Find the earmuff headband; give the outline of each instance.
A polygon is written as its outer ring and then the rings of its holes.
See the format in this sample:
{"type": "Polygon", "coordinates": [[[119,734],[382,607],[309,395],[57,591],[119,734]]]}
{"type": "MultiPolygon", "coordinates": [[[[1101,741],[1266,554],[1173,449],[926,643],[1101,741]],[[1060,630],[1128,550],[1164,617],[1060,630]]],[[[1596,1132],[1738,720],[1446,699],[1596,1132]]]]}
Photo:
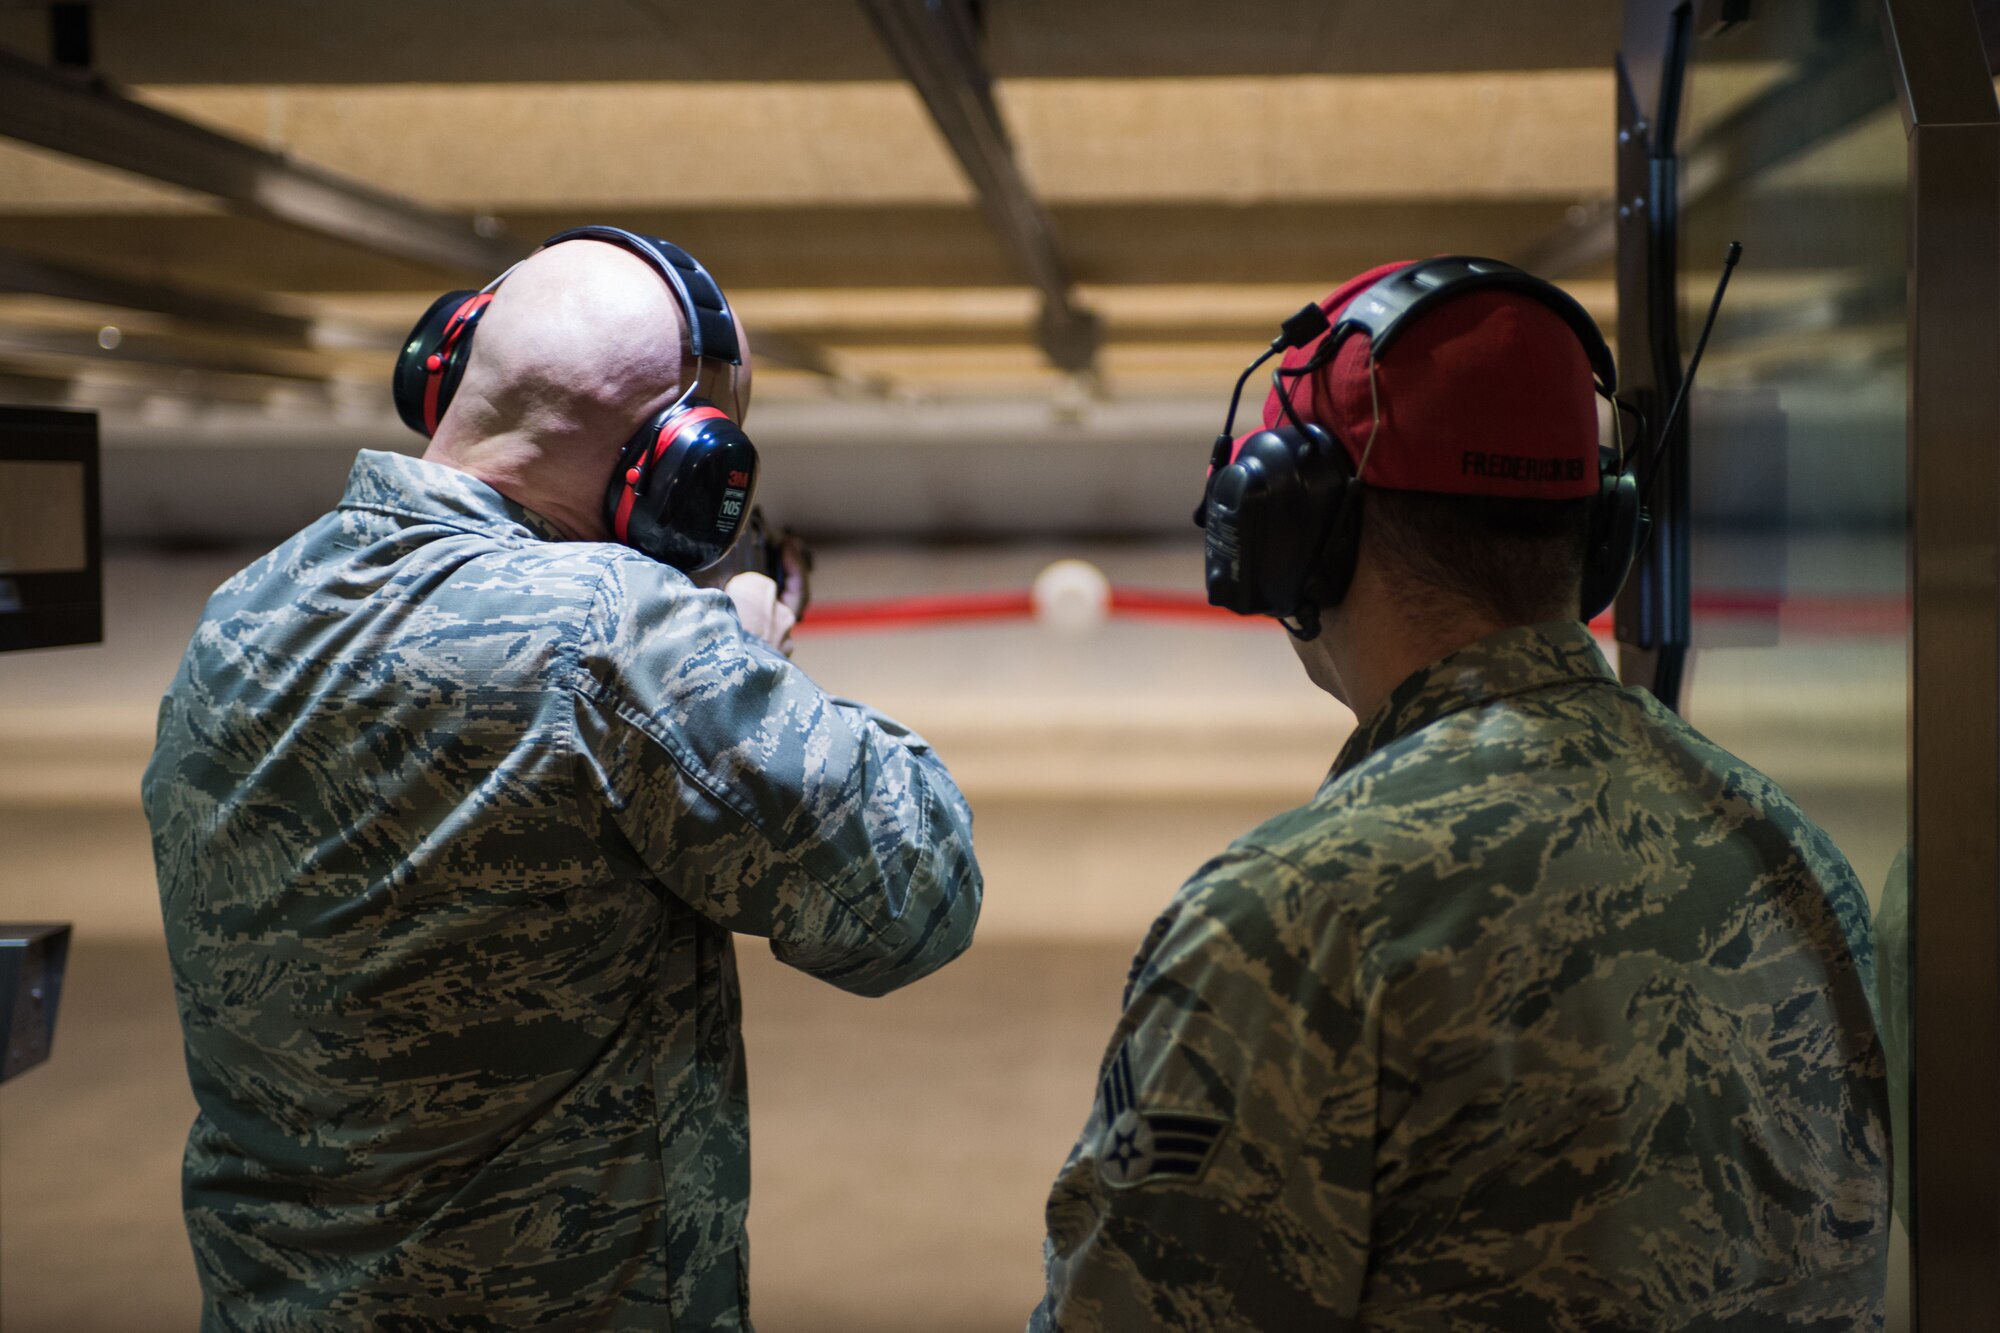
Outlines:
{"type": "Polygon", "coordinates": [[[1351,301],[1313,359],[1319,365],[1329,361],[1347,337],[1358,331],[1368,336],[1373,356],[1380,359],[1400,334],[1419,314],[1446,299],[1482,290],[1502,290],[1534,300],[1560,317],[1580,341],[1603,394],[1616,393],[1617,375],[1611,352],[1595,322],[1572,296],[1544,280],[1500,261],[1470,256],[1444,256],[1416,262],[1382,277],[1351,301]]]}
{"type": "Polygon", "coordinates": [[[568,240],[591,239],[618,245],[649,263],[674,293],[687,321],[691,354],[696,358],[714,358],[735,365],[743,364],[734,316],[718,284],[699,262],[682,249],[662,239],[606,225],[587,225],[555,233],[542,242],[543,249],[568,240]]]}

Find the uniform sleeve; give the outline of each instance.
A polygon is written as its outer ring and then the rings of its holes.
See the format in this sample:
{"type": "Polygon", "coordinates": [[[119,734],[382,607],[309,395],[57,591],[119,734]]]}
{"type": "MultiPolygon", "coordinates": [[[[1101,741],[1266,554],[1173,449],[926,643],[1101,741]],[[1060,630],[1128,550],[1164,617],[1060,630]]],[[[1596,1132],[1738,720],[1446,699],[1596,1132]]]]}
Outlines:
{"type": "Polygon", "coordinates": [[[980,905],[981,877],[973,854],[970,810],[944,766],[922,738],[864,707],[827,696],[799,669],[742,632],[725,594],[695,588],[672,570],[624,561],[600,590],[580,646],[575,681],[577,737],[592,788],[615,827],[653,876],[703,916],[735,932],[768,937],[778,959],[858,994],[882,994],[932,972],[968,947],[980,905]]]}
{"type": "Polygon", "coordinates": [[[1291,863],[1244,848],[1212,862],[1178,893],[1137,956],[1088,1122],[1054,1186],[1048,1207],[1047,1290],[1030,1330],[1342,1329],[1354,1312],[1367,1262],[1375,1124],[1378,1011],[1357,979],[1356,933],[1291,863]]]}

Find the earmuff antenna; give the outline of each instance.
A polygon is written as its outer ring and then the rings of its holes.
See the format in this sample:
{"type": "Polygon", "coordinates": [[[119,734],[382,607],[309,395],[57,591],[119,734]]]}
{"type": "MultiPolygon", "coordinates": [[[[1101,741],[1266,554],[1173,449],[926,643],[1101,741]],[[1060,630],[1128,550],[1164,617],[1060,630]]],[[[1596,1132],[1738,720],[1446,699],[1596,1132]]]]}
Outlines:
{"type": "Polygon", "coordinates": [[[1734,268],[1741,256],[1743,247],[1736,241],[1730,241],[1727,247],[1723,268],[1686,373],[1683,377],[1668,413],[1662,423],[1650,461],[1642,499],[1649,497],[1659,471],[1668,442],[1698,369],[1734,268]]]}
{"type": "Polygon", "coordinates": [[[1239,406],[1241,393],[1248,378],[1263,364],[1283,349],[1274,343],[1247,366],[1235,383],[1226,413],[1224,426],[1217,437],[1216,448],[1226,452],[1219,460],[1212,457],[1211,466],[1218,466],[1227,461],[1226,449],[1231,439],[1234,419],[1239,406]]]}
{"type": "Polygon", "coordinates": [[[1212,464],[1219,467],[1227,461],[1226,450],[1231,440],[1234,418],[1239,407],[1241,393],[1249,377],[1271,357],[1287,350],[1304,346],[1328,330],[1330,322],[1324,310],[1318,304],[1308,304],[1282,322],[1280,333],[1270,344],[1240,375],[1233,389],[1222,433],[1218,436],[1217,447],[1225,452],[1212,464]]]}

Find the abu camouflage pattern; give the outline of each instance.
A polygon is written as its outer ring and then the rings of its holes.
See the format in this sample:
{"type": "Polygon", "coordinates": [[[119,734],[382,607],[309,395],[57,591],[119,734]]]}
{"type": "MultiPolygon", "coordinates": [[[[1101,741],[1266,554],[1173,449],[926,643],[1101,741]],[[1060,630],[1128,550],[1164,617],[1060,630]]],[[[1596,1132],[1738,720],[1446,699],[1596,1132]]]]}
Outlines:
{"type": "Polygon", "coordinates": [[[1139,951],[1093,1112],[1048,1201],[1047,1294],[1031,1330],[1644,1330],[1880,1327],[1883,1315],[1888,1215],[1883,1069],[1873,1018],[1865,900],[1841,853],[1769,780],[1705,740],[1645,693],[1620,687],[1581,624],[1504,630],[1411,677],[1353,736],[1315,800],[1250,833],[1182,887],[1139,951]],[[1163,1149],[1162,1128],[1218,1126],[1209,1144],[1198,1131],[1163,1149]]]}
{"type": "Polygon", "coordinates": [[[766,936],[779,959],[853,992],[879,994],[924,976],[967,947],[981,897],[966,803],[921,739],[863,708],[825,696],[797,669],[743,634],[726,597],[624,547],[572,541],[468,475],[373,451],[360,455],[341,506],[216,591],[164,702],[144,790],[198,1115],[185,1153],[185,1215],[203,1286],[205,1330],[747,1329],[748,1120],[732,932],[766,936]]]}

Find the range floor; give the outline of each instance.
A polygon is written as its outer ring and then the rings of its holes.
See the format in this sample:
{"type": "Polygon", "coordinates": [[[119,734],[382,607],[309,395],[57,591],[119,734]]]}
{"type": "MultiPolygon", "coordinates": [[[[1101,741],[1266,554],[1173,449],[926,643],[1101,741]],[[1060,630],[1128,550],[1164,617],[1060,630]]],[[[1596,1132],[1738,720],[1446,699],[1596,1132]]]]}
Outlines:
{"type": "MultiPolygon", "coordinates": [[[[1038,1296],[1041,1209],[1049,1183],[1086,1115],[1098,1058],[1111,1026],[1129,952],[1099,945],[982,944],[944,972],[885,1000],[857,1000],[780,966],[750,940],[741,948],[753,1107],[752,1308],[761,1333],[977,1333],[1020,1329],[1038,1296]]],[[[0,1327],[11,1333],[184,1333],[196,1325],[199,1299],[178,1205],[180,1146],[192,1113],[163,949],[132,944],[81,946],[73,959],[53,1060],[0,1090],[0,1327]]]]}

